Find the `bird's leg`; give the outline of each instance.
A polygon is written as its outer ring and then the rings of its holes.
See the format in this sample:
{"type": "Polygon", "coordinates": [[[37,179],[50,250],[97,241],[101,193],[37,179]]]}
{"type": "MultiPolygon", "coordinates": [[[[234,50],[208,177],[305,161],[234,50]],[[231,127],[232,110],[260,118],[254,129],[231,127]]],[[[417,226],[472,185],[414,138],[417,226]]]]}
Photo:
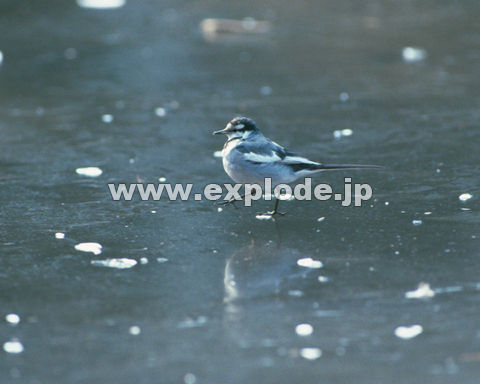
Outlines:
{"type": "Polygon", "coordinates": [[[237,198],[233,197],[228,200],[220,202],[216,205],[220,205],[225,206],[232,204],[235,208],[239,208],[235,206],[235,202],[243,200],[246,195],[245,193],[241,195],[240,194],[240,199],[235,199],[237,198]]]}
{"type": "Polygon", "coordinates": [[[275,205],[273,210],[265,213],[265,215],[273,216],[277,214],[282,216],[286,214],[286,212],[279,212],[278,209],[280,199],[276,198],[275,205]]]}

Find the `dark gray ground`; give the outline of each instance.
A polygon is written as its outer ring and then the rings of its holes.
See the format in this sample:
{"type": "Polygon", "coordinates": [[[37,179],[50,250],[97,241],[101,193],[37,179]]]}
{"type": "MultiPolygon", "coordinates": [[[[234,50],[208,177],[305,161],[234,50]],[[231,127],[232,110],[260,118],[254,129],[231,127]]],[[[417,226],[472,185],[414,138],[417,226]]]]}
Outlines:
{"type": "MultiPolygon", "coordinates": [[[[0,383],[280,383],[478,383],[480,378],[479,175],[480,62],[480,7],[477,2],[351,1],[240,3],[129,0],[125,7],[114,10],[81,9],[72,1],[3,1],[0,14],[0,49],[5,57],[0,69],[0,209],[1,225],[0,316],[17,312],[23,320],[16,328],[1,319],[0,344],[17,337],[26,349],[17,355],[0,351],[0,383]],[[207,182],[230,182],[213,152],[221,148],[223,140],[210,134],[238,114],[250,116],[276,141],[320,161],[385,164],[386,171],[348,173],[355,182],[371,182],[375,200],[360,208],[344,208],[336,201],[289,202],[282,205],[290,214],[274,222],[255,220],[255,212],[269,210],[271,203],[262,201],[251,208],[228,208],[219,213],[210,201],[112,202],[106,186],[107,182],[156,182],[160,176],[171,182],[194,182],[198,191],[207,182]],[[270,20],[275,27],[268,38],[205,42],[197,25],[205,17],[243,18],[247,16],[270,20]],[[90,260],[121,257],[151,261],[127,270],[94,267],[90,260]],[[404,299],[404,293],[426,280],[438,294],[428,301],[404,299]],[[411,45],[423,47],[429,55],[423,63],[409,64],[402,61],[402,48],[411,45]],[[398,325],[422,324],[424,332],[412,340],[401,340],[393,334],[398,325]],[[102,255],[74,251],[75,243],[100,242],[104,247],[102,255]],[[303,256],[321,260],[325,268],[309,271],[295,265],[303,256]],[[312,362],[297,355],[301,347],[320,347],[323,356],[312,362]],[[78,176],[76,167],[97,166],[105,171],[98,179],[78,176]],[[305,321],[315,327],[312,336],[298,337],[294,326],[305,321]],[[333,130],[351,128],[354,136],[335,140],[333,130]],[[156,117],[154,109],[165,105],[167,117],[156,117]],[[457,197],[468,191],[474,197],[463,204],[457,197]],[[67,60],[64,51],[74,47],[77,58],[67,60]],[[115,116],[110,125],[100,119],[105,112],[115,116]],[[141,327],[141,335],[129,334],[132,325],[141,327]],[[271,86],[272,95],[261,95],[262,86],[271,86]],[[349,92],[348,102],[339,101],[340,92],[349,92]],[[64,241],[53,238],[58,230],[66,234],[64,241]],[[317,276],[328,276],[329,282],[320,283],[317,276]],[[424,220],[421,226],[412,225],[414,219],[424,220]]],[[[345,171],[316,178],[341,188],[345,171]]]]}

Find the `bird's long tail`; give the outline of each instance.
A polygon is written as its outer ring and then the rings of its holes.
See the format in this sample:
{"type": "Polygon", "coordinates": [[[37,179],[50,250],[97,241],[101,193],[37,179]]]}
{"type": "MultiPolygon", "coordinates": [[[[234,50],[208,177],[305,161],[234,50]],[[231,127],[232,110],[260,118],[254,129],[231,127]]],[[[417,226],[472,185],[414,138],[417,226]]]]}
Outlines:
{"type": "Polygon", "coordinates": [[[339,170],[358,169],[382,169],[385,167],[375,165],[371,165],[351,164],[318,164],[318,166],[314,166],[316,170],[339,170]]]}

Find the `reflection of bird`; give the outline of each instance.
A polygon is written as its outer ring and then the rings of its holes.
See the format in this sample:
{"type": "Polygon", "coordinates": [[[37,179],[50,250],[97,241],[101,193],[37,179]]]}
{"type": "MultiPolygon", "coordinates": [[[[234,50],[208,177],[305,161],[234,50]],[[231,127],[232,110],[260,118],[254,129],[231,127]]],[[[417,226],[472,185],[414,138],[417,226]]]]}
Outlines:
{"type": "MultiPolygon", "coordinates": [[[[214,134],[226,134],[228,138],[223,149],[223,165],[226,172],[236,183],[265,185],[265,178],[271,178],[273,187],[279,184],[285,184],[293,182],[300,178],[305,177],[324,170],[355,169],[378,169],[383,167],[372,165],[340,164],[325,164],[312,161],[288,150],[267,138],[262,134],[254,121],[244,117],[236,117],[230,121],[224,129],[214,132],[214,134]]],[[[267,213],[271,215],[278,213],[279,200],[276,199],[274,210],[267,213]]]]}
{"type": "Polygon", "coordinates": [[[224,301],[227,303],[232,303],[242,299],[255,299],[263,297],[276,296],[286,293],[290,288],[297,289],[304,283],[304,279],[312,270],[300,268],[296,265],[296,260],[302,258],[303,253],[294,248],[288,247],[281,247],[275,243],[259,244],[252,240],[251,244],[238,249],[227,259],[224,275],[224,284],[225,292],[224,301]]]}

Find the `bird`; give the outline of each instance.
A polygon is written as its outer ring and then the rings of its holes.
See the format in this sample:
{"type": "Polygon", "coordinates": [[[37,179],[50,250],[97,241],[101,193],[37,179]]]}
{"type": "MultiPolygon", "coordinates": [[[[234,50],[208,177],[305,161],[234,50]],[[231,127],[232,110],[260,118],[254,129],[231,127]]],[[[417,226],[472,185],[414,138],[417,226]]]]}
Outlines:
{"type": "MultiPolygon", "coordinates": [[[[288,184],[322,171],[331,170],[360,169],[380,169],[384,167],[373,165],[345,164],[327,164],[313,161],[287,149],[266,137],[262,133],[255,122],[251,119],[246,117],[235,117],[228,123],[224,129],[213,132],[214,135],[226,134],[227,138],[222,151],[223,167],[229,177],[239,184],[257,184],[264,186],[266,178],[271,178],[273,187],[280,184],[288,184]]],[[[283,215],[284,213],[278,211],[279,199],[275,197],[275,205],[273,210],[264,214],[272,216],[278,214],[283,215]]],[[[227,200],[224,204],[234,203],[235,199],[227,200]]]]}

